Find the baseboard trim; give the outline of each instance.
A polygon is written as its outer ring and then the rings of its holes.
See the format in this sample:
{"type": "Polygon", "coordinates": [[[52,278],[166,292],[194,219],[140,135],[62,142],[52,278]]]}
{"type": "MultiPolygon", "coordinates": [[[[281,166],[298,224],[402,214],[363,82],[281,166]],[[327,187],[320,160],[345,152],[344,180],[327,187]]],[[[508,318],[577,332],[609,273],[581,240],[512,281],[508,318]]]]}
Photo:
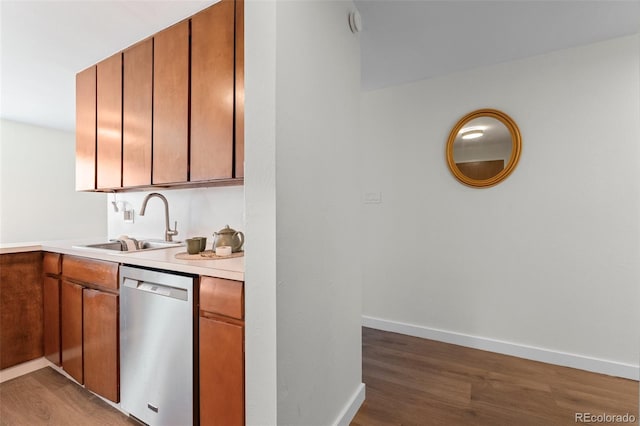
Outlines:
{"type": "Polygon", "coordinates": [[[42,357],[19,364],[15,366],[0,370],[0,383],[13,379],[40,369],[52,365],[46,358],[42,357]]]}
{"type": "Polygon", "coordinates": [[[334,426],[348,426],[354,418],[365,399],[365,383],[360,383],[360,384],[352,396],[347,404],[337,418],[336,422],[334,422],[334,426]]]}
{"type": "Polygon", "coordinates": [[[640,366],[578,355],[493,339],[442,330],[411,324],[367,316],[362,316],[362,325],[366,327],[449,343],[527,359],[557,365],[639,381],[640,377],[640,366]]]}

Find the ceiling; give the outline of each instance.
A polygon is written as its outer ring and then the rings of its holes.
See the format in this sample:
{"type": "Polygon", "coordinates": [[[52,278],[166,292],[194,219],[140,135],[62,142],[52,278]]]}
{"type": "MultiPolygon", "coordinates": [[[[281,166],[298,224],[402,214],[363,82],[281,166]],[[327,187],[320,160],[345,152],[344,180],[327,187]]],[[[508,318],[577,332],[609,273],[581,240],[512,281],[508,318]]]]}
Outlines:
{"type": "Polygon", "coordinates": [[[75,73],[191,15],[217,1],[128,1],[124,0],[98,1],[15,1],[1,0],[0,7],[1,66],[0,117],[60,129],[71,130],[75,129],[75,73]]]}
{"type": "Polygon", "coordinates": [[[605,0],[595,1],[573,0],[546,1],[538,0],[513,0],[491,1],[480,0],[418,1],[390,0],[381,1],[355,0],[363,22],[361,41],[362,71],[362,88],[368,90],[391,86],[473,68],[504,62],[640,32],[640,0],[625,1],[605,0]]]}
{"type": "MultiPolygon", "coordinates": [[[[389,0],[355,0],[362,17],[364,30],[360,33],[362,50],[362,86],[365,91],[525,57],[639,32],[640,23],[640,0],[621,1],[513,0],[494,1],[478,0],[419,1],[389,0]]],[[[0,117],[60,129],[73,130],[75,119],[75,73],[120,50],[212,4],[216,0],[196,1],[131,1],[123,0],[101,1],[18,1],[2,0],[0,4],[1,38],[0,117]]]]}

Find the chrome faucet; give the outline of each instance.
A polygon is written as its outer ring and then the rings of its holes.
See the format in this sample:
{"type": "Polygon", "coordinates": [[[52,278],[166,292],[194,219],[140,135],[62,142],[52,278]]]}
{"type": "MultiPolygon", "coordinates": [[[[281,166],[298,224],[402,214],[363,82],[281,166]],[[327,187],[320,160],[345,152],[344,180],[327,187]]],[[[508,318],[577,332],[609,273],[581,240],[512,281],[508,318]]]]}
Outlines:
{"type": "Polygon", "coordinates": [[[167,199],[163,195],[159,193],[150,193],[144,198],[142,206],[139,213],[140,216],[144,216],[147,204],[150,198],[154,197],[158,197],[163,201],[165,209],[165,241],[169,242],[173,241],[172,238],[173,236],[178,234],[177,227],[177,220],[175,223],[173,231],[170,227],[169,218],[169,208],[167,199]]]}

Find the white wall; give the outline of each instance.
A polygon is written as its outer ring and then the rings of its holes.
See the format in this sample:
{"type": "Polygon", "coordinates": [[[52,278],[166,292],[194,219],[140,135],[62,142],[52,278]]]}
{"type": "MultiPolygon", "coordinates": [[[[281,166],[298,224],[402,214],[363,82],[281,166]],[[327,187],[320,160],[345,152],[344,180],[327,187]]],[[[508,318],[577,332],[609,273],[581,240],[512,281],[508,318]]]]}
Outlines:
{"type": "Polygon", "coordinates": [[[208,246],[213,242],[213,233],[219,231],[227,225],[239,231],[244,231],[244,186],[227,186],[221,187],[182,189],[119,193],[115,195],[120,212],[115,212],[112,205],[114,194],[108,194],[107,210],[108,218],[108,234],[110,238],[116,238],[121,235],[127,235],[131,237],[138,237],[164,239],[165,225],[164,203],[156,197],[150,199],[144,216],[138,215],[145,197],[152,192],[158,192],[166,197],[169,205],[170,226],[173,230],[176,220],[179,234],[172,239],[182,241],[187,238],[198,236],[207,237],[208,246]],[[123,222],[123,208],[134,210],[134,223],[123,222]]]}
{"type": "Polygon", "coordinates": [[[74,133],[30,125],[2,119],[0,125],[0,243],[25,242],[87,237],[105,238],[107,230],[104,194],[75,192],[75,137],[74,133]]]}
{"type": "Polygon", "coordinates": [[[277,364],[276,341],[276,184],[275,179],[276,119],[275,96],[276,50],[276,1],[245,1],[245,195],[245,210],[247,237],[245,261],[245,420],[247,425],[277,425],[277,364]]]}
{"type": "Polygon", "coordinates": [[[246,150],[245,209],[248,240],[245,262],[246,350],[246,421],[248,425],[323,425],[350,420],[349,407],[354,408],[363,394],[361,383],[361,277],[359,256],[338,237],[347,228],[356,242],[359,237],[359,189],[356,163],[359,99],[359,42],[347,28],[347,13],[353,5],[349,2],[295,2],[249,1],[245,3],[245,86],[246,150]]]}
{"type": "Polygon", "coordinates": [[[382,203],[365,205],[364,274],[363,315],[389,322],[402,323],[602,360],[637,370],[639,357],[640,313],[640,264],[639,233],[640,169],[638,143],[640,139],[639,37],[633,36],[377,91],[362,93],[362,143],[364,190],[382,193],[382,203]],[[473,110],[486,107],[500,109],[515,119],[522,133],[523,149],[519,165],[506,181],[489,189],[472,189],[457,182],[447,168],[444,149],[449,132],[460,117],[473,110]]]}
{"type": "Polygon", "coordinates": [[[277,2],[276,11],[276,221],[278,425],[328,425],[338,421],[349,404],[361,391],[361,274],[359,253],[354,248],[360,240],[360,187],[356,163],[360,160],[357,151],[360,85],[359,40],[348,28],[348,14],[354,7],[350,1],[277,2]]]}

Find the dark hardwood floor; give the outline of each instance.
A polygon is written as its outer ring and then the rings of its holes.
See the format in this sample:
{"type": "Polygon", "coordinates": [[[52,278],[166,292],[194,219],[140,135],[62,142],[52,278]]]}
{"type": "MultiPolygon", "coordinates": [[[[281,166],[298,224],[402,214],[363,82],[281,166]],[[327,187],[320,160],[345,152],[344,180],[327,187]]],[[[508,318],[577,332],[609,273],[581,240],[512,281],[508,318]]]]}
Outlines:
{"type": "Polygon", "coordinates": [[[109,426],[126,425],[130,426],[138,424],[91,393],[52,369],[47,367],[28,374],[0,384],[0,426],[37,426],[41,425],[62,426],[87,426],[100,425],[109,426]]]}
{"type": "MultiPolygon", "coordinates": [[[[363,327],[363,381],[366,385],[366,400],[351,424],[352,426],[413,425],[444,425],[531,426],[577,425],[576,413],[623,415],[628,413],[636,418],[633,424],[638,425],[638,382],[462,347],[363,327]]],[[[607,424],[630,424],[611,422],[607,424]]]]}

